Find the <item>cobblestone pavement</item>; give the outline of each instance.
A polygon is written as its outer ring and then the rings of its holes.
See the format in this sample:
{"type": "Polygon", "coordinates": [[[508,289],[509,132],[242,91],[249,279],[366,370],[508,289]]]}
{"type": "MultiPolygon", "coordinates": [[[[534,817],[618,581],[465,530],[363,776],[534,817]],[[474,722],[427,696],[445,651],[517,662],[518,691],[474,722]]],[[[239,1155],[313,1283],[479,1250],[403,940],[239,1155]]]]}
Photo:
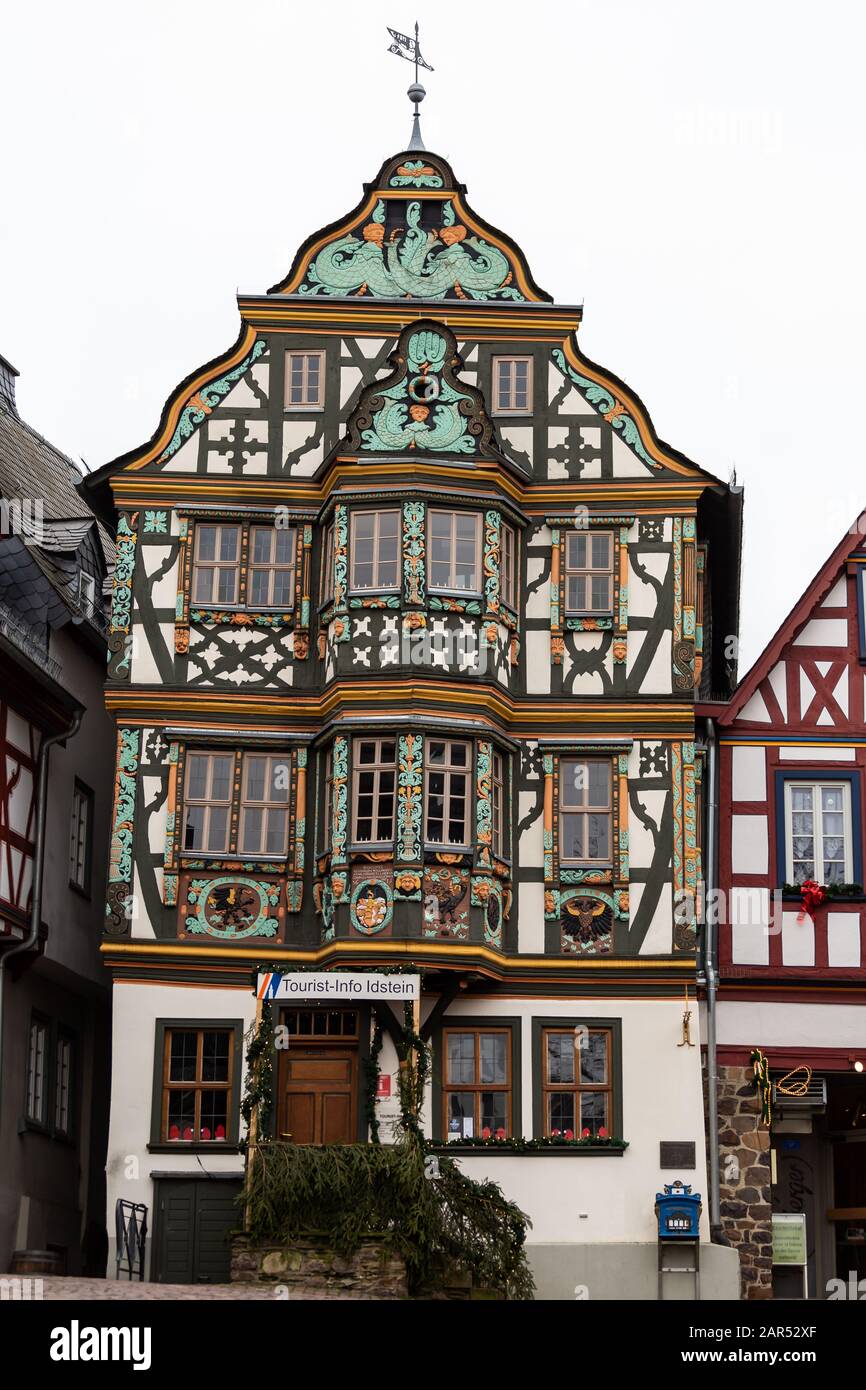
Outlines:
{"type": "MultiPolygon", "coordinates": [[[[242,1285],[217,1284],[213,1285],[176,1285],[120,1280],[49,1276],[45,1275],[16,1276],[0,1274],[0,1279],[29,1279],[31,1283],[25,1286],[33,1297],[35,1280],[42,1280],[42,1298],[46,1301],[150,1300],[163,1301],[178,1300],[189,1301],[232,1300],[275,1301],[280,1297],[276,1291],[280,1286],[242,1285]]],[[[315,1297],[292,1290],[291,1301],[315,1297]]],[[[328,1297],[351,1301],[358,1301],[350,1296],[335,1294],[328,1297]]]]}

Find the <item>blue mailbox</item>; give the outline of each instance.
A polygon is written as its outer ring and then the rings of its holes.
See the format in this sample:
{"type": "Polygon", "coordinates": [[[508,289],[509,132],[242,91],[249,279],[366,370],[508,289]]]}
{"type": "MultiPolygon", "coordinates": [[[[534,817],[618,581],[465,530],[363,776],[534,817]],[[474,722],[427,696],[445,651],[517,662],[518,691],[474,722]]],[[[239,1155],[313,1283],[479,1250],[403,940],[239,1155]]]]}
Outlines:
{"type": "Polygon", "coordinates": [[[694,1241],[699,1239],[699,1222],[702,1209],[701,1194],[693,1193],[690,1185],[684,1184],[680,1179],[671,1184],[665,1184],[664,1192],[656,1194],[655,1211],[658,1222],[658,1238],[665,1241],[681,1239],[694,1241]]]}

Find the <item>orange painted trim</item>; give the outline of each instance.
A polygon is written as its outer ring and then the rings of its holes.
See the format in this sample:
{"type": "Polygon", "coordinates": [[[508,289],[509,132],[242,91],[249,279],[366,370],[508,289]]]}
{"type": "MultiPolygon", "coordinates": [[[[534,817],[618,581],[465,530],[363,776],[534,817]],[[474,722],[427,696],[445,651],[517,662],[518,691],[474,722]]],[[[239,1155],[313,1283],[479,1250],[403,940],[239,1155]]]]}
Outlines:
{"type": "MultiPolygon", "coordinates": [[[[411,190],[411,200],[433,199],[451,201],[460,221],[485,240],[503,252],[514,269],[514,279],[529,302],[546,302],[532,291],[519,257],[511,246],[488,227],[482,225],[468,211],[458,190],[442,189],[433,190],[411,190]]],[[[407,200],[407,190],[393,190],[375,189],[368,197],[360,211],[317,239],[308,250],[294,275],[278,292],[281,297],[295,293],[305,277],[311,263],[325,246],[353,232],[368,221],[378,201],[407,200]]]]}
{"type": "Polygon", "coordinates": [[[239,345],[210,367],[201,371],[185,388],[177,388],[175,396],[168,409],[166,422],[157,438],[139,458],[125,466],[124,472],[138,472],[150,462],[158,458],[172,438],[183,410],[201,389],[242,361],[251,350],[258,335],[255,329],[248,325],[239,345]]]}
{"type": "Polygon", "coordinates": [[[563,344],[564,355],[574,368],[581,374],[603,386],[615,399],[616,403],[625,407],[633,418],[639,430],[642,442],[648,454],[669,470],[688,477],[695,477],[698,466],[685,464],[674,456],[660,448],[654,440],[651,425],[644,409],[628,389],[614,382],[612,378],[581,357],[575,338],[571,338],[563,344]]]}

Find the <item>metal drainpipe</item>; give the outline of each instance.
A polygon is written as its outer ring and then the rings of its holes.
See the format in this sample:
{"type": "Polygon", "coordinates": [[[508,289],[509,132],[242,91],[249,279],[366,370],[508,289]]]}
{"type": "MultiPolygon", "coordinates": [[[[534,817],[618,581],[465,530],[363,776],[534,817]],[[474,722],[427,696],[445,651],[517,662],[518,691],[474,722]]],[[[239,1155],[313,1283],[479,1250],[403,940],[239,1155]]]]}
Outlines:
{"type": "Polygon", "coordinates": [[[716,846],[718,801],[717,780],[718,750],[714,720],[707,718],[708,779],[708,801],[705,912],[705,969],[707,996],[707,1085],[711,1240],[715,1243],[730,1244],[723,1232],[720,1209],[720,1162],[716,1023],[717,953],[716,932],[718,908],[714,891],[717,886],[716,846]]]}
{"type": "Polygon", "coordinates": [[[48,754],[51,746],[74,736],[80,728],[83,712],[79,709],[66,730],[42,739],[37,762],[36,832],[34,850],[30,919],[28,934],[23,940],[0,955],[0,1109],[2,1109],[2,1091],[4,1050],[3,1045],[5,1016],[4,1009],[6,970],[7,963],[13,956],[32,949],[38,938],[41,915],[44,856],[48,754]]]}

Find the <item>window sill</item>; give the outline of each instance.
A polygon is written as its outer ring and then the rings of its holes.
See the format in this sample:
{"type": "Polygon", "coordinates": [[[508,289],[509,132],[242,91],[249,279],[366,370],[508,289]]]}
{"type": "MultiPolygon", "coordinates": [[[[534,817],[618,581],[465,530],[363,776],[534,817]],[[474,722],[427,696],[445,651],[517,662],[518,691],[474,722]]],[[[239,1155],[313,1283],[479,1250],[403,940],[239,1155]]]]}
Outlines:
{"type": "MultiPolygon", "coordinates": [[[[820,906],[824,908],[831,907],[835,903],[866,903],[866,893],[861,891],[856,893],[836,894],[828,894],[820,906]]],[[[801,896],[799,892],[795,893],[779,889],[775,890],[781,895],[783,903],[801,904],[801,896]]]]}
{"type": "Polygon", "coordinates": [[[222,622],[238,626],[253,625],[281,627],[292,625],[296,622],[294,608],[280,609],[279,607],[251,609],[234,605],[195,605],[190,608],[189,618],[191,623],[222,622]]]}
{"type": "Polygon", "coordinates": [[[484,1141],[475,1143],[435,1141],[428,1141],[428,1151],[443,1155],[477,1156],[490,1154],[507,1157],[561,1157],[594,1156],[623,1157],[628,1146],[628,1141],[601,1143],[593,1143],[582,1141],[567,1141],[560,1143],[524,1140],[484,1141]]]}
{"type": "Polygon", "coordinates": [[[283,413],[286,415],[311,414],[323,414],[326,407],[322,404],[316,405],[283,405],[283,413]]]}
{"type": "Polygon", "coordinates": [[[226,1153],[236,1155],[240,1152],[239,1144],[220,1141],[204,1141],[200,1142],[175,1141],[165,1143],[147,1144],[147,1152],[157,1154],[164,1154],[191,1153],[195,1154],[208,1153],[226,1153]]]}

